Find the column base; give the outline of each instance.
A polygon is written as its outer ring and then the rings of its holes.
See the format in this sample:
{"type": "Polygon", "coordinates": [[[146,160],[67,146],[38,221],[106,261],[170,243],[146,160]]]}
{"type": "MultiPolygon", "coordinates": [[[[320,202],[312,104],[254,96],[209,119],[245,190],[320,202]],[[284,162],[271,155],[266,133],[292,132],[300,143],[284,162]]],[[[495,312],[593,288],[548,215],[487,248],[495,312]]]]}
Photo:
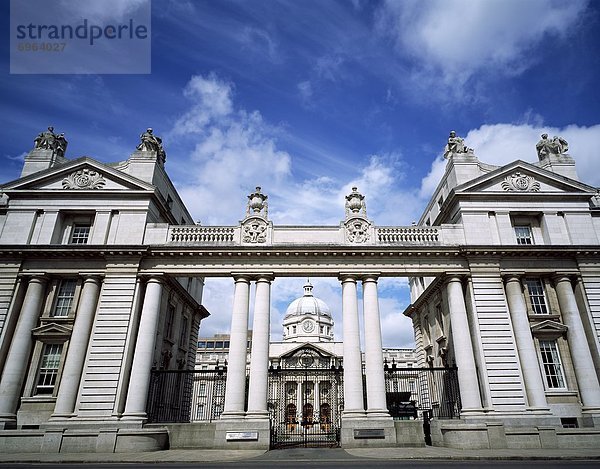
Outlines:
{"type": "Polygon", "coordinates": [[[125,421],[139,421],[143,422],[147,421],[147,414],[144,412],[130,412],[132,413],[127,413],[123,414],[120,420],[125,421]]]}
{"type": "Polygon", "coordinates": [[[527,412],[532,413],[537,415],[540,414],[540,415],[551,414],[550,409],[547,407],[527,407],[526,410],[527,412]]]}
{"type": "Polygon", "coordinates": [[[349,409],[347,410],[342,411],[342,419],[362,419],[366,418],[366,415],[364,410],[358,409],[355,410],[349,409]]]}
{"type": "Polygon", "coordinates": [[[355,418],[344,418],[343,415],[341,430],[341,446],[344,448],[369,447],[386,447],[395,446],[397,443],[396,431],[393,419],[389,417],[355,418]]]}
{"type": "Polygon", "coordinates": [[[366,416],[368,419],[379,418],[391,418],[391,417],[387,409],[367,409],[366,412],[366,416]]]}
{"type": "Polygon", "coordinates": [[[250,411],[246,412],[245,418],[248,419],[259,419],[257,420],[265,419],[270,419],[269,412],[265,410],[266,411],[250,411]]]}
{"type": "Polygon", "coordinates": [[[54,413],[56,414],[52,414],[49,420],[52,421],[68,420],[74,417],[76,417],[76,413],[54,413]]]}
{"type": "Polygon", "coordinates": [[[600,407],[585,407],[585,405],[582,409],[582,418],[584,426],[591,427],[600,428],[600,407]]]}
{"type": "Polygon", "coordinates": [[[460,413],[460,419],[468,419],[471,417],[480,417],[485,416],[488,414],[481,408],[478,408],[474,409],[462,409],[460,413]]]}
{"type": "Polygon", "coordinates": [[[242,420],[246,417],[246,412],[244,411],[226,411],[228,412],[223,412],[220,416],[221,421],[222,420],[242,420]]]}

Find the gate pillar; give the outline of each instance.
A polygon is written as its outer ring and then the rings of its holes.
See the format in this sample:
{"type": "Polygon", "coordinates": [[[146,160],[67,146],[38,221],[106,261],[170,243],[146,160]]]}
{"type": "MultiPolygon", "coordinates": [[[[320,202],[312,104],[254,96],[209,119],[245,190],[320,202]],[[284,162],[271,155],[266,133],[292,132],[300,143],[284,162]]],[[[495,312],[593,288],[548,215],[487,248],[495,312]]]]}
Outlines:
{"type": "Polygon", "coordinates": [[[248,410],[245,418],[268,418],[269,414],[267,408],[267,390],[270,332],[270,293],[272,276],[266,275],[257,276],[253,326],[249,384],[248,401],[248,410]]]}
{"type": "Polygon", "coordinates": [[[342,288],[343,341],[344,339],[343,354],[344,380],[344,405],[343,418],[365,418],[363,396],[362,367],[362,360],[360,346],[359,325],[357,295],[357,284],[356,277],[349,275],[341,276],[342,288]]]}
{"type": "Polygon", "coordinates": [[[380,314],[378,302],[377,281],[377,276],[373,275],[363,277],[363,304],[365,335],[365,360],[367,403],[367,417],[390,417],[387,407],[386,398],[382,348],[382,341],[380,321],[380,314]]]}

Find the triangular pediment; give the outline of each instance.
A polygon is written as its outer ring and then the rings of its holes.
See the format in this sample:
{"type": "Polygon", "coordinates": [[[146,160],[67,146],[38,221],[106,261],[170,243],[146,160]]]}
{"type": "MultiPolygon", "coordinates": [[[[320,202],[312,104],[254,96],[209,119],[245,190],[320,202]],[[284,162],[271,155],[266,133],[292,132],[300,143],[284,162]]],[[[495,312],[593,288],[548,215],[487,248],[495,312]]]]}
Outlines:
{"type": "Polygon", "coordinates": [[[594,195],[596,191],[594,187],[523,161],[518,160],[510,164],[494,170],[464,184],[457,186],[454,190],[456,194],[479,193],[503,193],[508,195],[525,194],[529,196],[539,194],[554,194],[574,193],[594,195]]]}
{"type": "Polygon", "coordinates": [[[48,323],[35,328],[32,330],[32,334],[35,338],[39,339],[44,338],[68,338],[72,331],[72,327],[66,325],[55,323],[48,323]]]}
{"type": "Polygon", "coordinates": [[[308,343],[302,343],[290,350],[289,350],[281,355],[281,358],[296,357],[300,357],[306,353],[315,353],[319,356],[325,358],[333,357],[334,355],[330,352],[324,349],[313,343],[306,342],[308,343]]]}
{"type": "Polygon", "coordinates": [[[551,320],[544,320],[531,326],[531,330],[533,335],[540,338],[554,339],[564,335],[568,332],[568,327],[561,323],[551,320]]]}
{"type": "Polygon", "coordinates": [[[77,191],[86,190],[137,190],[154,191],[154,186],[106,165],[86,157],[82,157],[24,177],[13,181],[1,186],[3,191],[8,192],[15,190],[23,191],[36,190],[77,191]]]}

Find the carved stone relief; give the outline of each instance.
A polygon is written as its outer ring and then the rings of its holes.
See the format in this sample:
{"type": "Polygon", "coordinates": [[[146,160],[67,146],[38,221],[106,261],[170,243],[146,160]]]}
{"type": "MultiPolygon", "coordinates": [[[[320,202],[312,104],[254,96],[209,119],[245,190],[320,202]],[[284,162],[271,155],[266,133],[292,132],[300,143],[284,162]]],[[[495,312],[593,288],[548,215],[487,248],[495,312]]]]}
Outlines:
{"type": "Polygon", "coordinates": [[[96,171],[88,169],[83,169],[70,174],[62,181],[63,189],[102,189],[106,182],[103,176],[96,171]]]}
{"type": "Polygon", "coordinates": [[[518,172],[506,177],[501,185],[504,191],[508,191],[529,192],[538,192],[540,189],[540,183],[538,182],[531,176],[524,175],[519,172],[518,172]]]}
{"type": "Polygon", "coordinates": [[[267,240],[267,222],[261,219],[257,218],[250,218],[243,226],[243,234],[242,241],[246,243],[265,243],[267,240]]]}
{"type": "Polygon", "coordinates": [[[369,229],[370,225],[367,221],[360,219],[355,218],[350,220],[346,224],[346,237],[349,242],[358,244],[368,242],[370,238],[369,229]]]}

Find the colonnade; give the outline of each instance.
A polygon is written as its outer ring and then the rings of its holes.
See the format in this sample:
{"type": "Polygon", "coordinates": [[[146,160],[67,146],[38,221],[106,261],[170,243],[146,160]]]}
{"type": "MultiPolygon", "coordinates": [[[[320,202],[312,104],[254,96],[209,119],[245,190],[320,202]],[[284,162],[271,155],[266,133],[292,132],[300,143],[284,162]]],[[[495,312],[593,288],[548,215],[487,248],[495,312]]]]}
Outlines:
{"type": "MultiPolygon", "coordinates": [[[[222,419],[269,418],[267,408],[271,286],[274,274],[234,274],[234,294],[225,400],[222,419]],[[251,281],[256,283],[247,411],[245,407],[248,326],[251,281]]],[[[384,376],[380,317],[376,274],[343,274],[339,277],[342,289],[344,388],[344,418],[388,418],[384,376]],[[362,282],[363,296],[367,409],[363,400],[363,379],[358,308],[358,282],[362,282]]],[[[0,421],[14,421],[34,342],[30,332],[37,326],[45,301],[48,278],[42,274],[25,277],[26,289],[0,383],[0,421]]],[[[64,419],[74,415],[78,391],[102,283],[101,276],[82,274],[81,292],[77,311],[64,363],[52,419],[64,419]]],[[[145,419],[148,390],[163,291],[163,280],[159,274],[147,280],[128,386],[124,418],[145,419]]],[[[556,274],[553,278],[557,297],[564,324],[568,329],[568,344],[583,409],[597,412],[600,407],[600,388],[570,276],[556,274]]],[[[448,275],[445,284],[463,413],[481,411],[482,404],[471,331],[468,321],[461,275],[448,275]]],[[[531,331],[522,283],[520,275],[507,275],[504,279],[505,291],[529,409],[546,413],[549,409],[535,344],[531,331]]]]}
{"type": "MultiPolygon", "coordinates": [[[[234,280],[235,284],[226,388],[224,410],[221,419],[258,418],[268,418],[267,401],[267,384],[270,336],[270,292],[273,275],[235,275],[234,280]],[[253,325],[247,412],[244,407],[246,372],[250,286],[252,280],[256,280],[256,290],[253,325]]],[[[339,277],[342,285],[342,303],[344,346],[344,398],[345,406],[343,417],[361,418],[366,417],[389,417],[386,402],[381,332],[376,275],[343,275],[339,277]],[[367,409],[364,408],[363,395],[362,364],[358,310],[357,287],[358,279],[363,281],[363,307],[365,318],[365,359],[367,402],[367,409]]]]}

